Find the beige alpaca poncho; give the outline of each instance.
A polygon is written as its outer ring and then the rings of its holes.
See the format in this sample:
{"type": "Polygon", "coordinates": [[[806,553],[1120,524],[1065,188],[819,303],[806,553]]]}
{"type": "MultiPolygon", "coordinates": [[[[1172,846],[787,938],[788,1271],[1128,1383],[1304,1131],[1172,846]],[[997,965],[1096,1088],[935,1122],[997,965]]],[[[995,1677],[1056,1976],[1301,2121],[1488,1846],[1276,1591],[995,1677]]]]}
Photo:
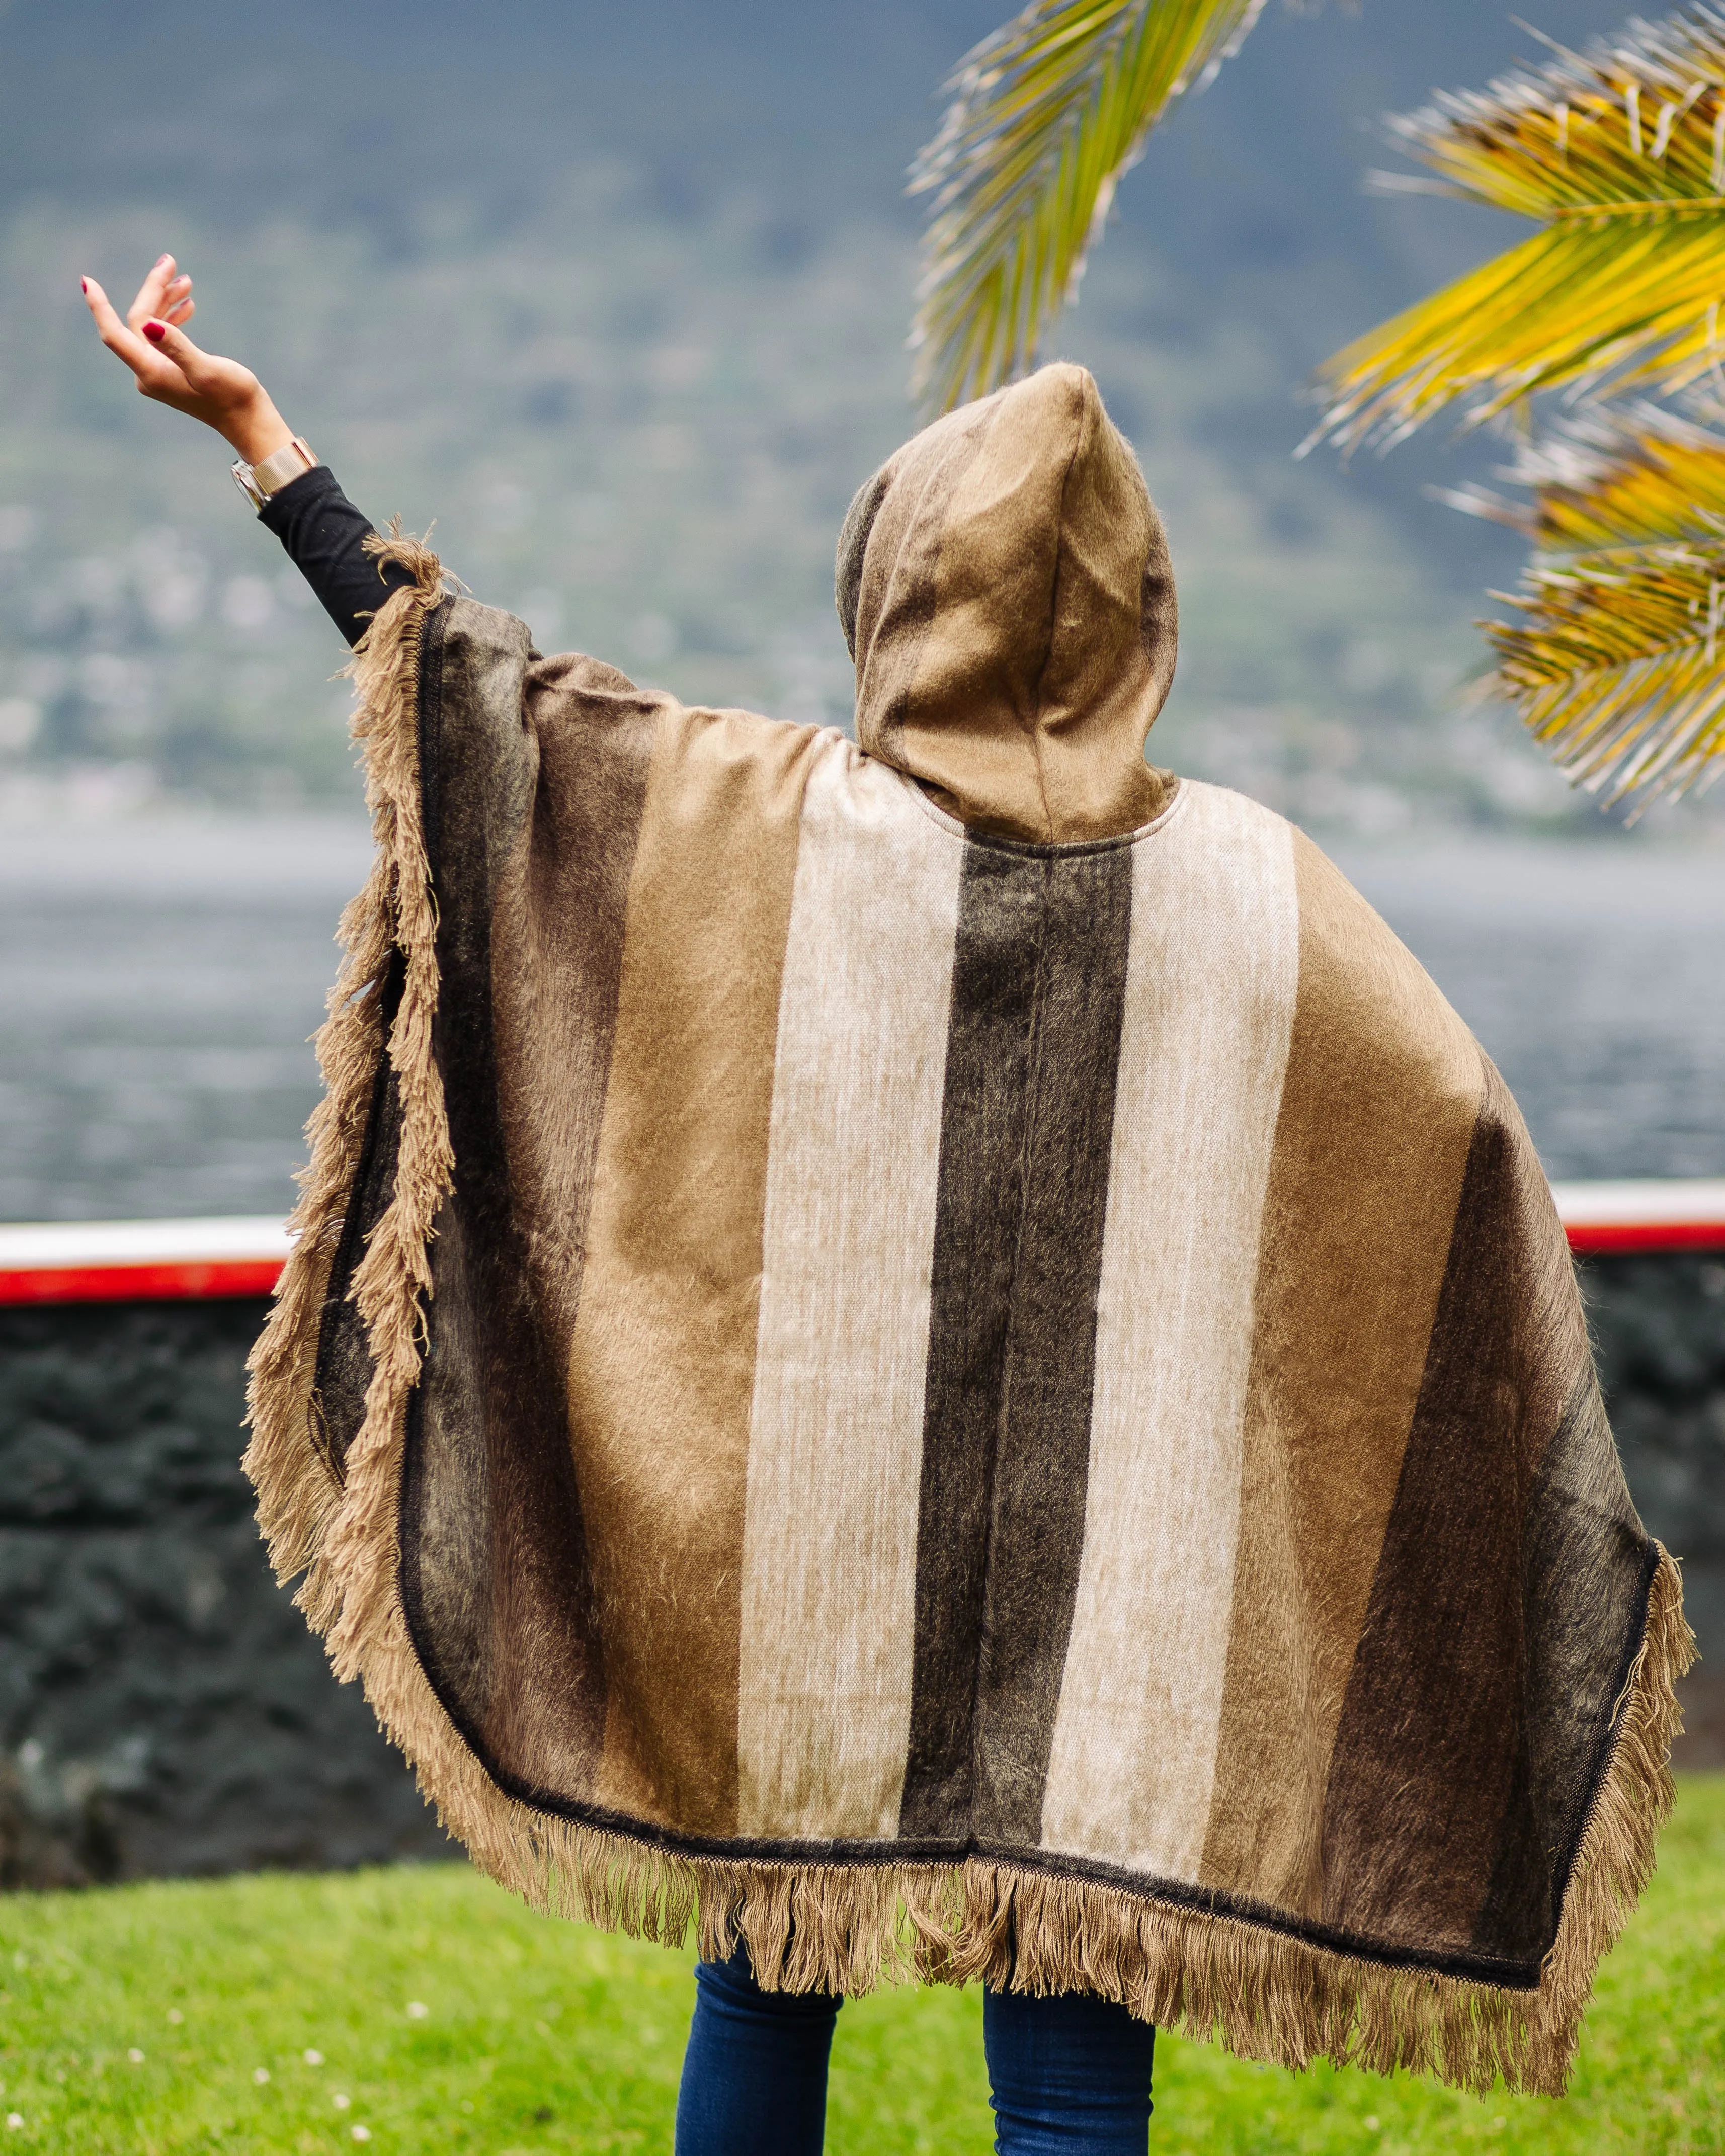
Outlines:
{"type": "Polygon", "coordinates": [[[1409,953],[1301,833],[1245,798],[1152,769],[1142,747],[1173,669],[1174,602],[1163,537],[1136,464],[1082,371],[1062,366],[954,414],[914,439],[860,496],[845,529],[839,594],[858,664],[857,737],[680,704],[586,657],[539,658],[521,622],[443,591],[430,556],[397,546],[419,579],[382,608],[358,666],[379,863],[352,911],[297,1246],[256,1363],[251,1467],[275,1557],[476,1861],[540,1902],[719,1953],[742,1935],[765,1984],[862,1990],[893,1967],[1042,1990],[1086,1987],[1248,2054],[1297,2066],[1318,2055],[1559,2090],[1597,1960],[1651,1866],[1686,1635],[1673,1565],[1639,1525],[1606,1428],[1564,1236],[1517,1111],[1481,1050],[1409,953]]]}

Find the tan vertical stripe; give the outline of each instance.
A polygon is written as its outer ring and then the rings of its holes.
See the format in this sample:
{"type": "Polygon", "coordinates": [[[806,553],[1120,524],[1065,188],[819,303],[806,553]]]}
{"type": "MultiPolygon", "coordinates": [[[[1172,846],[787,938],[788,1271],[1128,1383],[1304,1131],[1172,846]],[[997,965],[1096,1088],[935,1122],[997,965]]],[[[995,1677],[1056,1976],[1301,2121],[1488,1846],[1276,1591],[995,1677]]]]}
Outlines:
{"type": "Polygon", "coordinates": [[[1228,1640],[1259,1236],[1296,991],[1298,941],[1291,829],[1241,796],[1186,781],[1183,807],[1135,852],[1132,934],[1100,1295],[1085,1545],[1044,1808],[1044,1845],[1181,1881],[1196,1878],[1210,1804],[1228,1640]]]}
{"type": "Polygon", "coordinates": [[[747,716],[671,708],[665,713],[648,783],[629,898],[616,1030],[596,1168],[584,1279],[570,1354],[571,1435],[593,1558],[610,1704],[596,1800],[693,1832],[735,1830],[737,1656],[744,1503],[775,1033],[803,783],[822,737],[747,716]]]}
{"type": "Polygon", "coordinates": [[[1471,1035],[1409,952],[1309,839],[1295,839],[1300,907],[1300,989],[1261,1245],[1233,1626],[1214,1795],[1202,1866],[1204,1882],[1317,1917],[1323,1905],[1320,1839],[1332,1748],[1417,1399],[1480,1097],[1480,1054],[1471,1035]]]}
{"type": "Polygon", "coordinates": [[[836,741],[813,771],[807,790],[783,978],[767,1183],[764,1262],[749,1451],[738,1712],[739,1831],[745,1835],[888,1838],[896,1831],[910,1714],[924,1388],[947,1022],[963,841],[927,815],[897,775],[836,741]]]}

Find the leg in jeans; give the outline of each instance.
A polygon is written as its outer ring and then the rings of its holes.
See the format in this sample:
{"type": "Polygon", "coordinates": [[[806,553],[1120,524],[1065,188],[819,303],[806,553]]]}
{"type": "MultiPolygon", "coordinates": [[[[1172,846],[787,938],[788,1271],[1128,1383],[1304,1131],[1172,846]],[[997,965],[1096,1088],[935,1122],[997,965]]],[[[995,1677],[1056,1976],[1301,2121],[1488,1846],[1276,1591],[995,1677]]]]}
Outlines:
{"type": "Polygon", "coordinates": [[[726,1963],[701,1963],[696,1972],[697,1996],[680,2087],[675,2130],[675,2156],[819,2156],[823,2143],[829,2056],[839,1998],[824,1994],[763,1993],[756,1984],[745,1947],[740,1946],[726,1963]]]}
{"type": "Polygon", "coordinates": [[[1145,2156],[1148,2138],[1154,2030],[1117,2003],[1081,1994],[1039,1997],[988,1990],[983,2002],[984,2046],[1000,2156],[1145,2156]]]}

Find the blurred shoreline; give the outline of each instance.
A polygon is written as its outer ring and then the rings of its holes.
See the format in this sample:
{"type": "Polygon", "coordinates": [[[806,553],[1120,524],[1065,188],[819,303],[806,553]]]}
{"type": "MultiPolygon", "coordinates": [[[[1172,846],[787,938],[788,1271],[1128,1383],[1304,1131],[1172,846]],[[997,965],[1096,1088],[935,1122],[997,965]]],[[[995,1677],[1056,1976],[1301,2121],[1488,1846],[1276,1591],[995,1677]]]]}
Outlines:
{"type": "MultiPolygon", "coordinates": [[[[310,1044],[336,968],[336,924],[370,866],[369,829],[357,804],[352,814],[243,816],[146,811],[105,821],[37,822],[0,832],[0,989],[8,1016],[0,1036],[0,1219],[63,1219],[286,1212],[318,1081],[310,1044]]],[[[1609,831],[1586,841],[1467,833],[1328,848],[1472,1025],[1521,1101],[1553,1177],[1725,1174],[1725,845],[1609,831]]]]}
{"type": "Polygon", "coordinates": [[[352,895],[367,873],[371,851],[369,823],[358,803],[358,777],[353,811],[270,816],[166,809],[110,817],[38,819],[0,824],[0,903],[130,891],[146,895],[196,892],[257,894],[274,890],[352,895]]]}

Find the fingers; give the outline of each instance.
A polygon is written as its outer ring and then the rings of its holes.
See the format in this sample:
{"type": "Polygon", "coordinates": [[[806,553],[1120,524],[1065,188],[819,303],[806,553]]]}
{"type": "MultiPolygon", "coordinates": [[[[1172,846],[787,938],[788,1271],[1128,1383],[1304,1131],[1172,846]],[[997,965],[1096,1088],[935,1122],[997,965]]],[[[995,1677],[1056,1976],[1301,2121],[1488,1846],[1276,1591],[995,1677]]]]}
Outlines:
{"type": "Polygon", "coordinates": [[[185,409],[193,401],[193,393],[180,367],[157,346],[156,341],[141,336],[123,322],[99,283],[88,276],[82,280],[84,294],[103,343],[131,370],[141,393],[185,409]]]}
{"type": "Polygon", "coordinates": [[[257,408],[271,412],[254,374],[236,362],[206,353],[186,335],[184,326],[195,313],[191,279],[177,273],[172,256],[163,255],[144,281],[129,319],[123,321],[97,281],[86,276],[82,281],[85,295],[103,342],[131,368],[141,393],[225,433],[235,416],[257,408]]]}
{"type": "Polygon", "coordinates": [[[176,325],[188,318],[193,310],[191,297],[192,280],[182,275],[172,280],[164,290],[160,303],[146,319],[155,318],[176,325]]]}
{"type": "Polygon", "coordinates": [[[141,331],[146,320],[166,317],[177,302],[173,288],[182,281],[188,292],[191,280],[178,279],[174,257],[166,253],[158,258],[144,280],[126,316],[127,325],[135,331],[141,331]]]}

